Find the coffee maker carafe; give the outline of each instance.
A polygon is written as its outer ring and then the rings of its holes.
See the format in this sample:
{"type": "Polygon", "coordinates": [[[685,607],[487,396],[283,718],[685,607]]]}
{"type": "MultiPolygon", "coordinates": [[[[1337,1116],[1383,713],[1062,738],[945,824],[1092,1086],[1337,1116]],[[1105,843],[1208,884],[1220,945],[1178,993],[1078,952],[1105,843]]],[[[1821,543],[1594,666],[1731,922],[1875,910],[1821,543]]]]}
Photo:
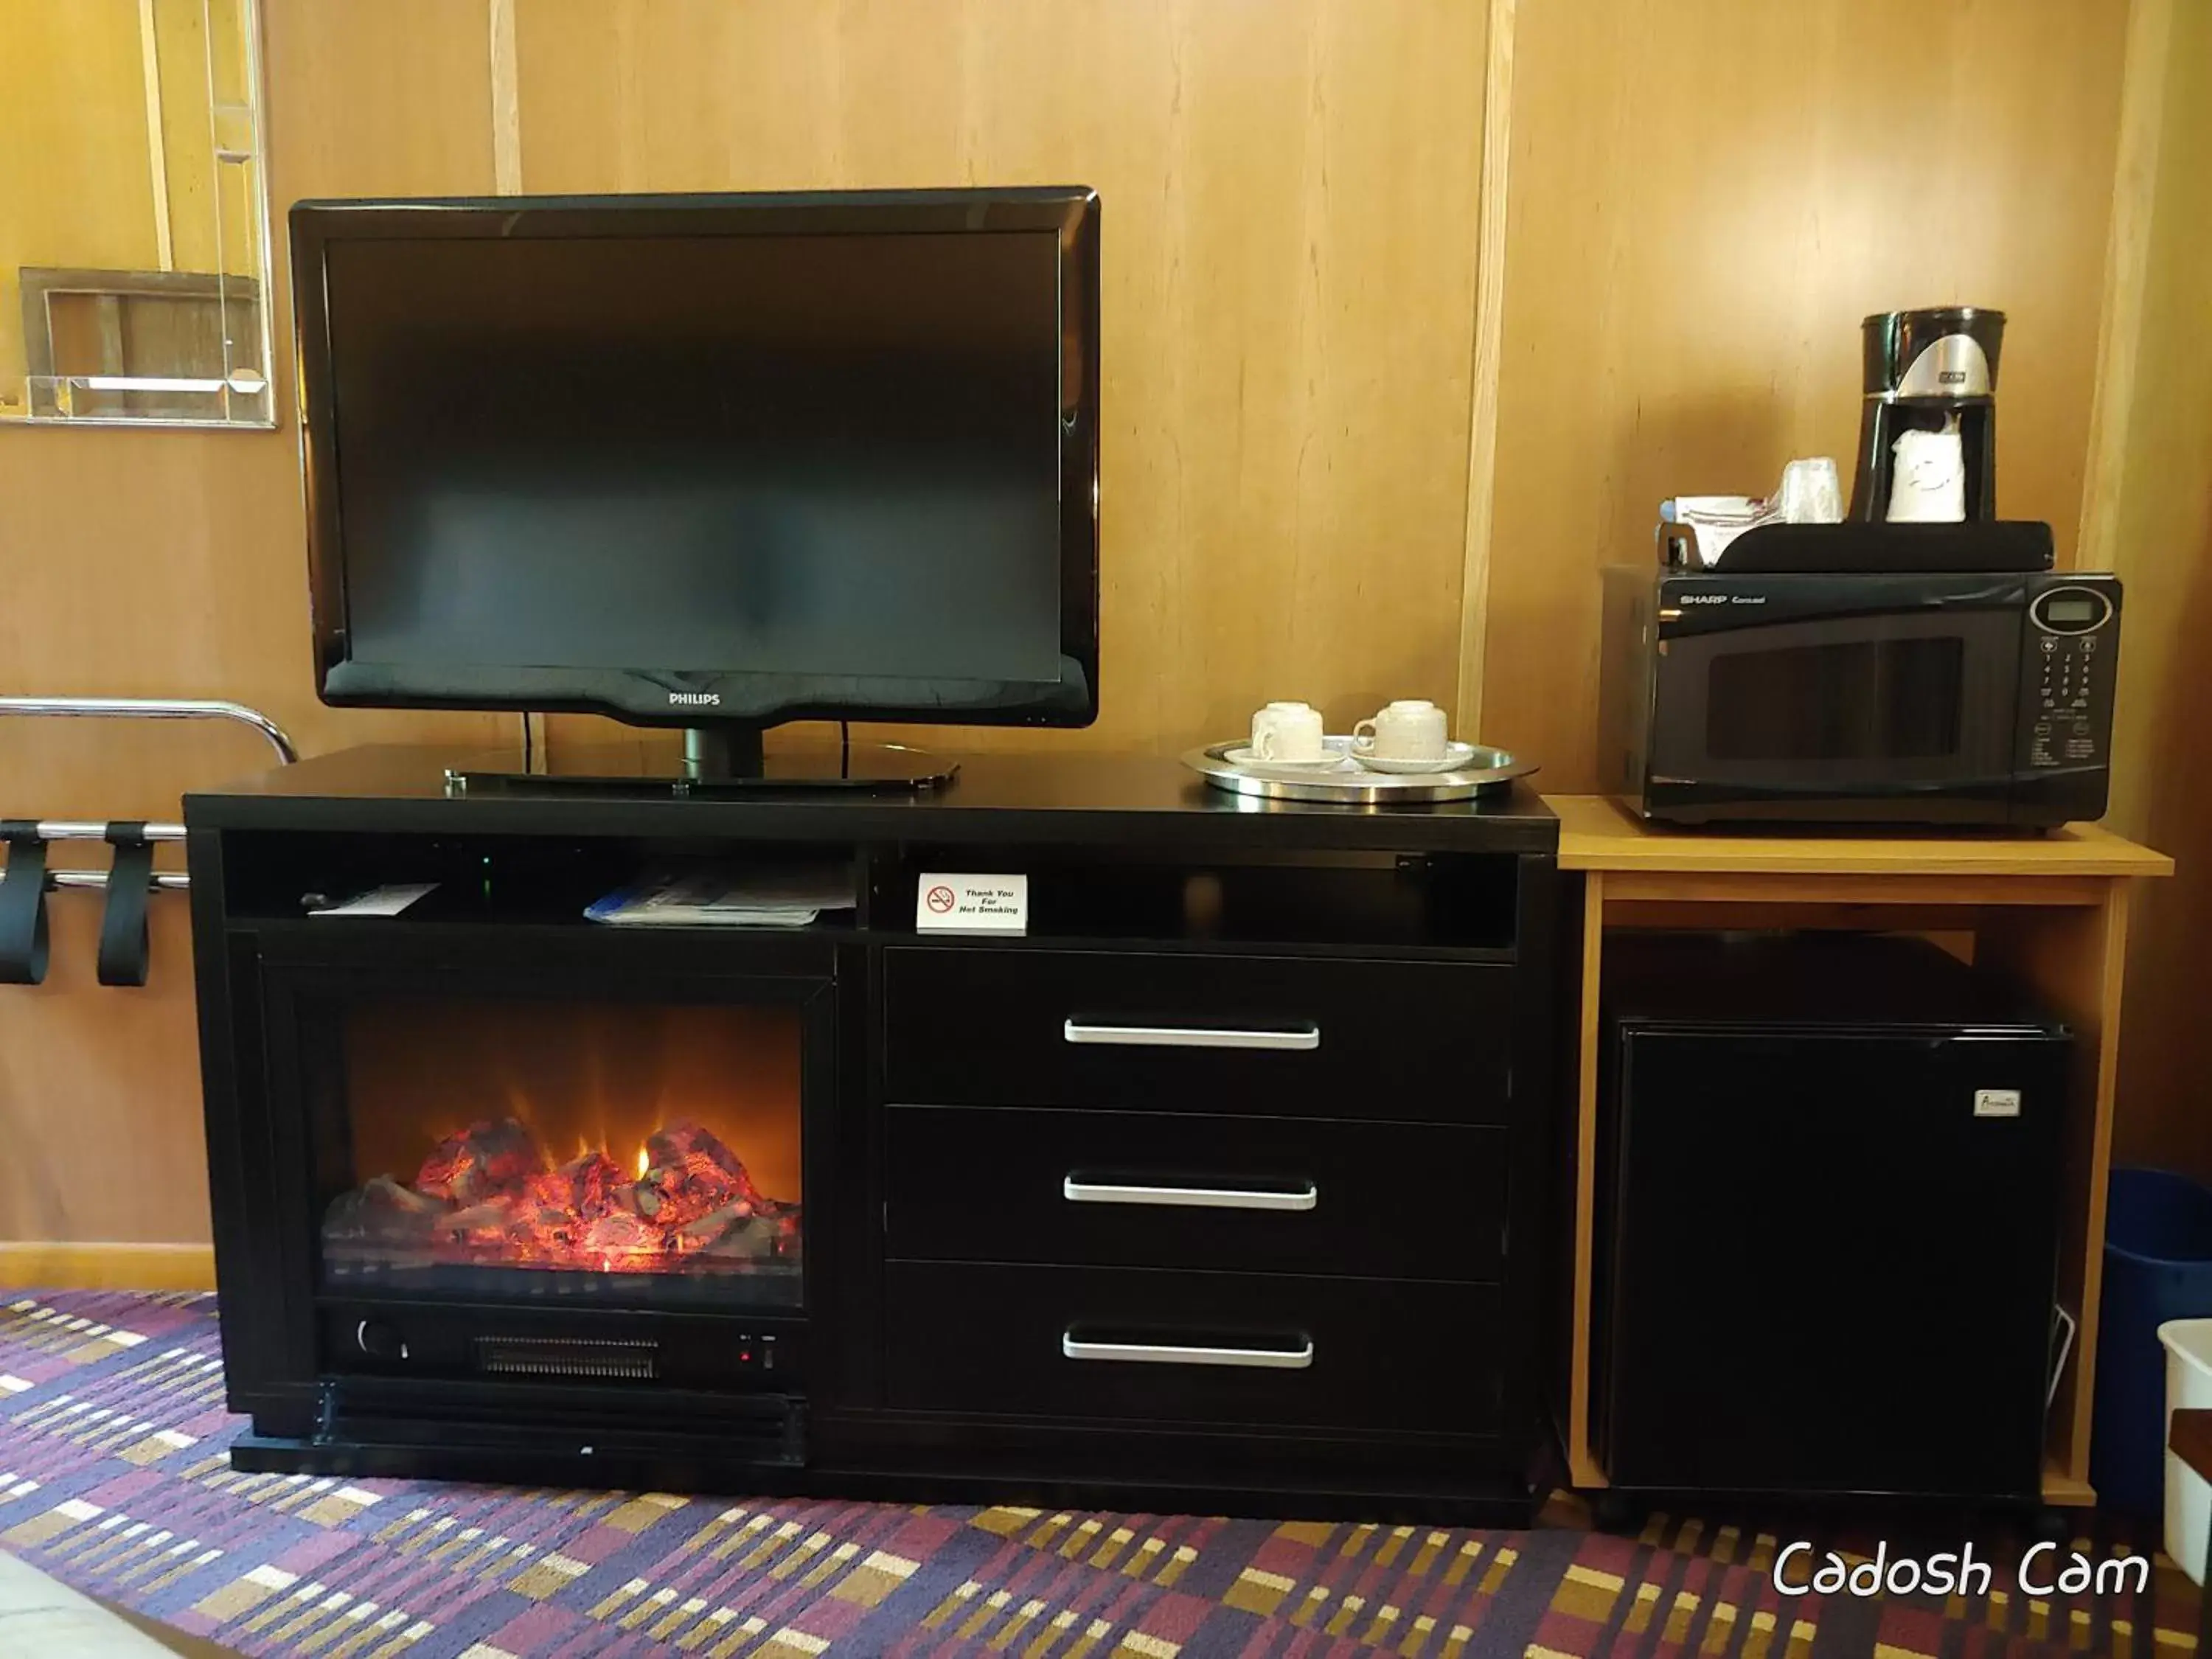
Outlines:
{"type": "Polygon", "coordinates": [[[1980,307],[1951,307],[1874,314],[1863,319],[1863,395],[1858,461],[1849,516],[1853,520],[1996,519],[1994,392],[2004,320],[2003,313],[1980,307]]]}

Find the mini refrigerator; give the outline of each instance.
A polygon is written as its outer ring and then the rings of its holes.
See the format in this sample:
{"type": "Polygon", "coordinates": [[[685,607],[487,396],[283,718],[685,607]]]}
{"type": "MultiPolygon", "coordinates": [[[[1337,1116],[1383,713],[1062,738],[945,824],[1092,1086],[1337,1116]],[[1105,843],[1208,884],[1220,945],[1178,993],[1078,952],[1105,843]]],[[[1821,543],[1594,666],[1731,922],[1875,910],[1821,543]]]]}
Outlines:
{"type": "Polygon", "coordinates": [[[1919,939],[1826,934],[1726,936],[1625,933],[1606,943],[1594,1322],[1594,1428],[1611,1481],[1627,1490],[1886,1493],[2032,1499],[2039,1495],[2057,1260],[2059,1160],[2072,1034],[1988,975],[1919,939]]]}

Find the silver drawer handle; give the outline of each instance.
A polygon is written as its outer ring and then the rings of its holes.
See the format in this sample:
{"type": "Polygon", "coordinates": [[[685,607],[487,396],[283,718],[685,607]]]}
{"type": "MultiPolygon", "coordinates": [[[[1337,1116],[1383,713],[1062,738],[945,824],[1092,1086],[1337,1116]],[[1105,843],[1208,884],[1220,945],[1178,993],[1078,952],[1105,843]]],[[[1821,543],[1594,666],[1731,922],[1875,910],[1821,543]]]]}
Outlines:
{"type": "Polygon", "coordinates": [[[1297,1192],[1086,1182],[1070,1174],[1063,1181],[1063,1197],[1070,1202],[1079,1203],[1295,1212],[1310,1212],[1317,1206],[1317,1187],[1310,1182],[1297,1192]]]}
{"type": "Polygon", "coordinates": [[[1077,1339],[1072,1332],[1063,1332],[1062,1354],[1070,1360],[1292,1370],[1310,1369],[1316,1351],[1310,1339],[1296,1351],[1088,1341],[1077,1339]]]}
{"type": "Polygon", "coordinates": [[[1206,1048],[1310,1052],[1321,1046],[1321,1031],[1317,1023],[1277,1030],[1250,1030],[1089,1024],[1069,1018],[1064,1024],[1064,1040],[1073,1044],[1153,1047],[1206,1048]]]}

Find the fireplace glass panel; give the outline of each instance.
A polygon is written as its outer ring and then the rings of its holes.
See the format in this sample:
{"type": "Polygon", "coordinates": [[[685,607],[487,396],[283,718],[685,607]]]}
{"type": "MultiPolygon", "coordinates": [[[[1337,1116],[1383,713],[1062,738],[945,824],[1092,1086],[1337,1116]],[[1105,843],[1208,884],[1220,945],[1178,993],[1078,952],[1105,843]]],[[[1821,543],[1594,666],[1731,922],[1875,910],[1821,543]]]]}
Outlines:
{"type": "Polygon", "coordinates": [[[393,999],[348,1003],[332,1021],[324,1185],[321,1266],[325,1289],[356,1294],[605,1298],[647,1304],[795,1308],[799,1303],[803,1233],[801,1140],[802,1019],[797,1006],[631,1005],[393,999]]]}

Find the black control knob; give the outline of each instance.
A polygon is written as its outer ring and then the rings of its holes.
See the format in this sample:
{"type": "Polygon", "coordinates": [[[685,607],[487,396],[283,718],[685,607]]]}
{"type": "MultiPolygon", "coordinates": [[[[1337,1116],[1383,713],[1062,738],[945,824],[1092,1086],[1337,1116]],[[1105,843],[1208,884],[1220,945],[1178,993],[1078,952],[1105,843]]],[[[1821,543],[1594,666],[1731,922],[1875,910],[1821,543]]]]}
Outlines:
{"type": "Polygon", "coordinates": [[[408,1357],[407,1346],[396,1328],[380,1321],[362,1320],[356,1328],[356,1340],[361,1352],[374,1358],[390,1361],[403,1360],[408,1357]]]}

